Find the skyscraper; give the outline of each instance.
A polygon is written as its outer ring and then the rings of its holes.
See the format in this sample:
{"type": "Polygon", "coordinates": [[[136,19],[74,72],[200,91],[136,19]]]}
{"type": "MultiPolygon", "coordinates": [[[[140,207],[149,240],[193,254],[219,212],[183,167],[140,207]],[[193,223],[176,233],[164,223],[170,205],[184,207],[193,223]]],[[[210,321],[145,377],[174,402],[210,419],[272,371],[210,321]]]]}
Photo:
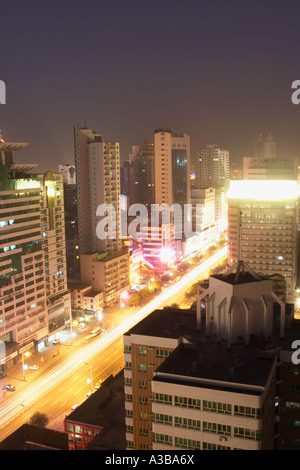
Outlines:
{"type": "MultiPolygon", "coordinates": [[[[154,136],[155,183],[155,204],[159,206],[165,205],[166,209],[161,210],[161,214],[166,214],[172,205],[176,205],[181,209],[179,213],[175,211],[171,215],[170,221],[174,224],[175,230],[175,238],[178,240],[184,240],[184,233],[185,215],[184,206],[190,203],[190,137],[186,134],[176,130],[168,128],[155,129],[154,136]]],[[[192,213],[190,206],[186,214],[186,220],[191,226],[192,222],[192,213]]]]}
{"type": "Polygon", "coordinates": [[[101,134],[95,133],[93,130],[85,128],[74,128],[75,142],[75,154],[78,206],[78,221],[79,245],[81,253],[96,252],[108,252],[119,251],[122,247],[122,242],[118,233],[119,221],[120,177],[120,151],[118,142],[103,141],[101,134]],[[96,229],[99,218],[96,213],[100,204],[112,204],[115,210],[117,226],[116,239],[113,240],[109,238],[101,239],[96,235],[96,229]]]}
{"type": "Polygon", "coordinates": [[[181,205],[190,203],[190,137],[186,134],[176,130],[167,128],[155,129],[154,136],[155,173],[155,204],[166,204],[170,206],[173,204],[179,204],[181,205]]]}
{"type": "Polygon", "coordinates": [[[129,287],[129,256],[128,249],[124,248],[119,230],[120,212],[120,151],[118,142],[103,141],[101,135],[88,128],[74,128],[75,146],[75,155],[77,190],[78,208],[78,227],[81,280],[90,284],[98,290],[102,290],[104,294],[104,300],[106,304],[115,302],[119,299],[123,291],[129,287]],[[110,227],[115,227],[114,236],[98,236],[97,225],[104,217],[104,213],[108,214],[105,219],[110,227]],[[97,215],[97,210],[100,205],[104,208],[102,216],[97,215]]]}

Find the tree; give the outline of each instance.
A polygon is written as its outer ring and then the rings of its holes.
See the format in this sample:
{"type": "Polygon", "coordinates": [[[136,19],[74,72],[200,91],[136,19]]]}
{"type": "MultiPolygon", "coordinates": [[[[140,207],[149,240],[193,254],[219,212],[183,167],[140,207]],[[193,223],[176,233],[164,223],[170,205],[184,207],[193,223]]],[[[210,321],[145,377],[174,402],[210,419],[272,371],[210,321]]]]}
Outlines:
{"type": "Polygon", "coordinates": [[[193,284],[185,293],[185,297],[187,298],[191,298],[197,295],[198,291],[198,284],[197,282],[193,284]]]}
{"type": "Polygon", "coordinates": [[[31,417],[29,421],[29,424],[43,428],[45,428],[47,425],[49,420],[45,413],[35,412],[31,417]]]}

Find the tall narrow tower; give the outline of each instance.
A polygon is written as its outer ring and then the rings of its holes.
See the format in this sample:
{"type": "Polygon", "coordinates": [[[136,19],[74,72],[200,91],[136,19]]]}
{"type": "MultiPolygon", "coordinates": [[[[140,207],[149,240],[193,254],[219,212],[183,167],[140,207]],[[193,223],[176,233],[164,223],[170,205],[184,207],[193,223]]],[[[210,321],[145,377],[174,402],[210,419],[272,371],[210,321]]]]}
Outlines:
{"type": "Polygon", "coordinates": [[[123,292],[129,288],[129,256],[128,249],[123,247],[119,232],[120,174],[120,154],[118,142],[103,141],[101,135],[88,128],[75,128],[75,156],[78,206],[78,230],[80,261],[80,273],[82,282],[91,284],[93,288],[102,292],[105,305],[113,304],[121,299],[123,292]],[[100,237],[96,227],[103,217],[108,225],[116,229],[112,236],[100,237]],[[100,205],[104,209],[99,217],[97,209],[100,205]],[[103,205],[107,205],[108,211],[103,205]]]}
{"type": "Polygon", "coordinates": [[[118,234],[119,218],[120,180],[120,154],[118,142],[103,141],[101,135],[90,129],[84,128],[75,128],[75,155],[76,171],[78,206],[78,225],[79,245],[80,253],[99,252],[118,252],[123,246],[118,234]],[[96,236],[96,228],[100,218],[96,216],[97,207],[102,204],[113,204],[116,212],[117,227],[116,238],[113,240],[109,238],[103,240],[96,236]]]}

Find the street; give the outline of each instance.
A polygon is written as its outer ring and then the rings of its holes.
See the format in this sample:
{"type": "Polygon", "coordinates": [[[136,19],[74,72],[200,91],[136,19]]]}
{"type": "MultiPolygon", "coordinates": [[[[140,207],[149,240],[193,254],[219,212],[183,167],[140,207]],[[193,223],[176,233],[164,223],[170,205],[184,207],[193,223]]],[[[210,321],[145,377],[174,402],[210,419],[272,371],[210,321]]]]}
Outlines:
{"type": "MultiPolygon", "coordinates": [[[[227,252],[226,246],[191,270],[175,283],[168,287],[142,307],[128,309],[124,308],[118,316],[112,314],[112,328],[94,339],[88,344],[82,342],[75,346],[68,342],[55,347],[56,354],[37,371],[26,372],[26,382],[19,379],[16,392],[7,392],[5,397],[0,400],[0,440],[2,440],[27,420],[37,410],[46,414],[49,420],[48,428],[62,430],[63,419],[66,414],[70,413],[71,408],[75,403],[79,404],[85,399],[90,387],[87,381],[92,370],[94,384],[99,378],[104,379],[111,374],[117,373],[123,366],[123,334],[154,310],[175,303],[181,303],[188,286],[200,279],[207,277],[209,269],[216,267],[225,259],[227,252]]],[[[9,377],[5,377],[0,383],[9,383],[9,377]]]]}

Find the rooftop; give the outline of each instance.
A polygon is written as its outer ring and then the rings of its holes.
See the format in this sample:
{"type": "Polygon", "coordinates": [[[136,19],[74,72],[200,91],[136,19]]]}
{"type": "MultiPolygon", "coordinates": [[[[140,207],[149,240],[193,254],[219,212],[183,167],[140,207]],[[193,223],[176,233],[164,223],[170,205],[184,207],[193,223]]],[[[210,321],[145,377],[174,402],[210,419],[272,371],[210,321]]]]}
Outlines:
{"type": "Polygon", "coordinates": [[[124,335],[138,334],[136,335],[154,336],[168,338],[177,338],[181,336],[184,336],[189,339],[195,339],[197,335],[196,328],[196,310],[187,309],[189,310],[170,308],[165,308],[162,310],[155,310],[149,315],[128,331],[124,335]]]}
{"type": "Polygon", "coordinates": [[[233,285],[241,284],[246,283],[259,282],[267,278],[261,275],[260,275],[253,270],[245,261],[239,260],[230,268],[224,273],[210,276],[212,278],[218,279],[233,285]]]}
{"type": "Polygon", "coordinates": [[[68,437],[66,433],[31,425],[24,424],[0,443],[0,450],[68,450],[68,437]]]}
{"type": "MultiPolygon", "coordinates": [[[[243,384],[245,388],[254,386],[263,387],[266,385],[275,357],[275,350],[263,351],[257,347],[247,346],[243,344],[234,345],[229,349],[225,345],[214,340],[206,340],[203,336],[203,342],[197,345],[185,344],[179,345],[167,359],[158,368],[156,372],[170,374],[177,376],[174,381],[174,376],[169,379],[166,377],[162,378],[157,376],[153,379],[156,381],[168,381],[185,384],[189,382],[196,386],[205,387],[229,391],[235,388],[234,384],[243,384]],[[219,382],[219,384],[214,384],[210,383],[206,385],[193,379],[204,379],[219,382]]],[[[252,394],[261,394],[257,389],[250,392],[252,394]]]]}
{"type": "Polygon", "coordinates": [[[84,294],[84,297],[95,297],[104,292],[96,290],[91,290],[84,294]]]}

